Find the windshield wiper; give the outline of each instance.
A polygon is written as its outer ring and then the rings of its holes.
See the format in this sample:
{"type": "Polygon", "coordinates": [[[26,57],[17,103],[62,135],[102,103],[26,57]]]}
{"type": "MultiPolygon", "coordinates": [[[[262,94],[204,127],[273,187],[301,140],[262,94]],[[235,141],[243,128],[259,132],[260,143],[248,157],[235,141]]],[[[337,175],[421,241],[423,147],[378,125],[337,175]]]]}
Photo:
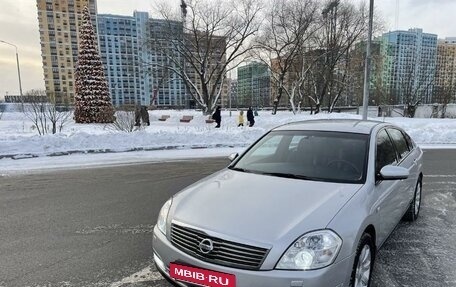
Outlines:
{"type": "Polygon", "coordinates": [[[309,180],[316,181],[320,179],[312,177],[311,177],[289,173],[268,172],[267,172],[262,172],[259,174],[274,176],[286,178],[297,179],[305,180],[309,180]]]}
{"type": "Polygon", "coordinates": [[[256,174],[273,176],[286,178],[297,179],[305,180],[320,181],[321,179],[313,177],[311,177],[289,173],[269,172],[258,171],[254,170],[250,170],[242,168],[234,167],[229,167],[229,169],[248,173],[252,173],[256,174]]]}
{"type": "Polygon", "coordinates": [[[254,173],[254,171],[248,170],[243,168],[233,167],[228,167],[229,169],[242,172],[250,173],[254,173]]]}

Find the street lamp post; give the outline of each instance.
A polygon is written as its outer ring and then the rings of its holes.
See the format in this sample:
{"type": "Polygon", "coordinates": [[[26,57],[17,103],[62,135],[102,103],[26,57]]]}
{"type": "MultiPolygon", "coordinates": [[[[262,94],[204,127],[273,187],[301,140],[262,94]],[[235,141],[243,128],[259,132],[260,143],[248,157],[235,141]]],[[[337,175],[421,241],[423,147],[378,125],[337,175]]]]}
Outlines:
{"type": "Polygon", "coordinates": [[[366,52],[365,67],[364,76],[363,99],[363,115],[362,119],[367,121],[368,111],[369,93],[370,75],[371,53],[372,30],[373,22],[373,18],[374,0],[370,0],[369,14],[368,35],[367,43],[366,48],[366,52]]]}
{"type": "Polygon", "coordinates": [[[230,80],[230,86],[228,87],[229,91],[228,89],[229,99],[229,114],[230,118],[232,116],[232,112],[231,110],[232,106],[231,104],[232,90],[232,86],[231,71],[228,71],[228,77],[230,80]]]}
{"type": "Polygon", "coordinates": [[[0,41],[0,42],[14,47],[16,52],[16,58],[17,66],[18,76],[19,82],[20,96],[23,96],[21,80],[20,67],[19,63],[18,50],[17,46],[11,43],[1,40],[0,41]]]}

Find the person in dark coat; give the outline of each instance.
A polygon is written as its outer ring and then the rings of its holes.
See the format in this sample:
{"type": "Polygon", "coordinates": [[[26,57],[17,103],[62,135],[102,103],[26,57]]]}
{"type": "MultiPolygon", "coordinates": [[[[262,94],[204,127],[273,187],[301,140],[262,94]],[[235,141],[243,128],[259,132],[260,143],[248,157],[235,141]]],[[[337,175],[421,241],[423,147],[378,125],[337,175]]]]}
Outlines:
{"type": "Polygon", "coordinates": [[[251,107],[250,106],[247,112],[247,120],[249,123],[249,127],[252,127],[254,124],[255,123],[253,111],[251,107]]]}
{"type": "Polygon", "coordinates": [[[137,105],[135,109],[135,126],[139,127],[140,125],[141,127],[141,120],[142,122],[142,123],[148,126],[150,126],[150,121],[148,112],[146,106],[141,106],[137,105]]]}
{"type": "Polygon", "coordinates": [[[221,108],[222,107],[218,106],[215,111],[213,115],[212,114],[212,119],[215,120],[215,121],[217,124],[215,128],[220,128],[221,120],[221,108]]]}

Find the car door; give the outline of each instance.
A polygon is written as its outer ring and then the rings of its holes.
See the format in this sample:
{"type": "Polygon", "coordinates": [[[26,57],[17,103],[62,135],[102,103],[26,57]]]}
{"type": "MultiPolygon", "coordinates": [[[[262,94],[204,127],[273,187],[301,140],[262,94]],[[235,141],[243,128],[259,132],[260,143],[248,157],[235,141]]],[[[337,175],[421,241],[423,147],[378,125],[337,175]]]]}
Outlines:
{"type": "Polygon", "coordinates": [[[380,243],[383,243],[395,227],[402,216],[401,211],[398,207],[398,203],[401,199],[401,194],[397,192],[398,188],[401,184],[401,181],[397,180],[380,180],[380,169],[387,165],[397,165],[398,161],[396,149],[390,137],[386,131],[386,129],[382,129],[377,133],[376,138],[375,165],[376,181],[374,189],[374,193],[376,197],[376,201],[373,206],[375,214],[375,219],[377,227],[377,234],[380,243]]]}
{"type": "Polygon", "coordinates": [[[415,185],[416,185],[418,174],[417,173],[418,168],[414,157],[411,151],[403,132],[398,129],[390,127],[392,128],[387,128],[387,131],[391,138],[396,148],[398,154],[399,160],[398,165],[409,170],[410,176],[406,179],[402,181],[398,191],[400,194],[400,201],[398,207],[402,210],[402,214],[405,213],[410,203],[414,196],[415,185]]]}

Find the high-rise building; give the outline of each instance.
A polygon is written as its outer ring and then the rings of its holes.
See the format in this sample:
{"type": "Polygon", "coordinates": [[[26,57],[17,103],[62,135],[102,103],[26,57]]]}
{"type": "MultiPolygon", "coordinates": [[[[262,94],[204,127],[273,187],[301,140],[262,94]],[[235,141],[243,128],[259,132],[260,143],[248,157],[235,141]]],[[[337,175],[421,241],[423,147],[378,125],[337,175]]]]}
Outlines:
{"type": "Polygon", "coordinates": [[[151,54],[145,44],[148,39],[148,26],[149,16],[147,12],[134,12],[133,16],[126,16],[98,14],[98,36],[101,55],[109,85],[113,104],[117,106],[125,105],[150,105],[151,101],[152,91],[151,75],[148,73],[147,66],[151,58],[151,54]]]}
{"type": "Polygon", "coordinates": [[[442,103],[449,102],[456,100],[456,37],[450,37],[443,40],[439,40],[437,46],[437,61],[435,81],[435,86],[434,101],[438,103],[442,103]]]}
{"type": "Polygon", "coordinates": [[[186,71],[186,75],[192,84],[187,90],[189,93],[197,94],[195,90],[198,90],[202,94],[204,88],[203,87],[202,80],[200,76],[201,71],[205,70],[205,83],[208,90],[208,94],[212,92],[214,98],[218,95],[216,105],[222,105],[226,100],[228,92],[228,85],[226,79],[226,71],[222,71],[226,63],[226,52],[227,38],[222,36],[212,35],[208,38],[203,32],[197,36],[190,33],[185,34],[184,44],[188,52],[186,59],[192,63],[184,63],[186,71]],[[208,51],[205,47],[209,47],[208,51]]]}
{"type": "Polygon", "coordinates": [[[153,104],[159,107],[167,107],[186,108],[190,107],[191,96],[187,91],[184,81],[175,71],[184,66],[182,57],[178,50],[179,44],[183,36],[183,26],[182,22],[159,19],[150,19],[148,25],[149,31],[148,38],[148,45],[150,53],[150,57],[145,68],[151,77],[151,84],[153,92],[153,104]],[[169,57],[174,58],[171,61],[169,57]]]}
{"type": "Polygon", "coordinates": [[[268,65],[257,62],[252,62],[237,68],[237,98],[236,102],[238,107],[262,107],[270,105],[271,95],[271,78],[268,65]]]}
{"type": "Polygon", "coordinates": [[[422,103],[428,103],[432,102],[433,86],[435,76],[437,52],[437,35],[434,34],[424,33],[422,29],[410,29],[407,31],[394,31],[383,34],[383,39],[387,41],[391,46],[391,58],[392,56],[390,84],[391,94],[397,103],[406,103],[412,96],[414,101],[418,100],[422,103]]]}
{"type": "Polygon", "coordinates": [[[92,23],[96,29],[97,14],[96,0],[37,0],[37,5],[40,37],[45,85],[46,91],[49,96],[55,96],[56,103],[60,104],[73,102],[75,93],[74,88],[74,70],[77,63],[79,40],[79,28],[82,21],[82,13],[85,6],[88,6],[91,14],[92,23]]]}
{"type": "Polygon", "coordinates": [[[182,60],[180,55],[177,51],[178,43],[183,34],[183,27],[181,22],[158,19],[150,19],[147,12],[135,12],[133,16],[103,15],[98,15],[98,24],[100,48],[103,61],[106,66],[106,72],[110,87],[112,100],[115,105],[131,104],[152,105],[160,107],[169,107],[182,108],[189,107],[190,96],[186,91],[185,84],[179,75],[173,72],[173,68],[177,69],[179,65],[171,61],[167,57],[172,55],[179,64],[182,60]],[[167,53],[163,52],[166,48],[167,53]]]}

